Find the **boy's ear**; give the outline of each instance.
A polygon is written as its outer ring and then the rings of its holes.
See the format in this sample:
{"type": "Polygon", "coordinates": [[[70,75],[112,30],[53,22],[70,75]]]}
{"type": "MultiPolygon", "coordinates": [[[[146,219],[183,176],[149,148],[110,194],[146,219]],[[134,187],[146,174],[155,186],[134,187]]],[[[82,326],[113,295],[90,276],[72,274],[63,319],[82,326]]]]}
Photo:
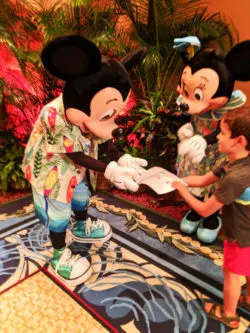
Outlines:
{"type": "Polygon", "coordinates": [[[248,143],[248,141],[244,135],[240,135],[238,138],[238,141],[241,146],[246,147],[247,147],[248,143]]]}

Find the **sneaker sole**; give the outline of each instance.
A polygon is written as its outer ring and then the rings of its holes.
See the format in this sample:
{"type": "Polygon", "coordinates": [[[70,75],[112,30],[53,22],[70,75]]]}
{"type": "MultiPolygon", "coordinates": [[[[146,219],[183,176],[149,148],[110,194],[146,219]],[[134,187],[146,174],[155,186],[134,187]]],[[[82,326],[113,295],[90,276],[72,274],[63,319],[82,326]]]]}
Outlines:
{"type": "Polygon", "coordinates": [[[66,279],[64,278],[55,271],[51,264],[50,263],[50,267],[51,269],[53,274],[62,282],[66,285],[70,287],[75,287],[83,283],[87,280],[89,279],[89,278],[92,274],[93,273],[92,268],[90,265],[89,268],[84,274],[79,277],[75,279],[70,279],[72,280],[66,279]]]}
{"type": "Polygon", "coordinates": [[[78,237],[71,232],[73,231],[70,231],[71,236],[72,240],[77,242],[80,243],[89,243],[93,244],[102,242],[103,243],[110,239],[112,235],[112,230],[110,230],[110,231],[105,237],[101,238],[82,238],[78,237]]]}

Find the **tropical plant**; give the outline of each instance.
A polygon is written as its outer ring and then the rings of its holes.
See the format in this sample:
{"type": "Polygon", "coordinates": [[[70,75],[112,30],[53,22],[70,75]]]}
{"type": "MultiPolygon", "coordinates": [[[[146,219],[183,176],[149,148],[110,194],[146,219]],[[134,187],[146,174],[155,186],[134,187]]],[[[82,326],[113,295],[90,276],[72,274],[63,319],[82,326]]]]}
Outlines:
{"type": "Polygon", "coordinates": [[[134,79],[137,84],[136,94],[140,101],[131,114],[125,114],[125,121],[118,119],[118,123],[126,128],[127,138],[118,141],[118,145],[122,143],[124,150],[145,158],[149,161],[149,165],[160,165],[173,171],[176,156],[177,130],[181,123],[181,119],[170,115],[177,110],[174,101],[176,97],[175,92],[183,66],[180,55],[173,48],[173,39],[185,33],[189,35],[195,35],[201,38],[214,37],[222,49],[227,50],[233,45],[238,36],[232,25],[226,22],[219,13],[209,14],[206,6],[206,2],[198,0],[116,0],[116,15],[122,15],[130,20],[130,29],[121,27],[117,35],[117,51],[118,55],[124,54],[135,45],[144,45],[147,49],[147,54],[142,64],[136,68],[134,79]]]}
{"type": "Polygon", "coordinates": [[[232,24],[228,23],[219,13],[215,13],[209,14],[206,6],[206,2],[201,0],[134,0],[115,0],[116,6],[116,13],[129,18],[131,25],[130,32],[121,26],[118,36],[118,45],[117,49],[122,53],[135,44],[139,44],[147,47],[148,52],[142,66],[138,67],[136,75],[137,79],[140,83],[138,93],[141,98],[149,100],[151,92],[155,92],[159,93],[160,99],[167,105],[177,84],[182,66],[179,55],[173,49],[173,39],[185,33],[188,35],[195,35],[201,38],[212,36],[217,40],[223,50],[227,50],[231,48],[238,36],[232,24]]]}
{"type": "Polygon", "coordinates": [[[31,2],[24,0],[16,0],[15,2],[3,0],[1,4],[1,11],[4,15],[0,15],[0,49],[2,58],[0,61],[0,84],[3,88],[4,102],[8,116],[6,125],[21,142],[25,143],[28,137],[42,106],[55,97],[61,90],[63,83],[56,79],[43,69],[40,58],[41,49],[48,40],[57,36],[65,34],[81,34],[91,40],[97,45],[102,48],[103,53],[111,51],[110,50],[114,44],[111,37],[116,23],[111,8],[94,6],[90,0],[74,1],[62,3],[58,1],[38,0],[31,2]]]}
{"type": "Polygon", "coordinates": [[[5,194],[7,190],[13,187],[16,189],[24,189],[29,187],[28,183],[25,178],[23,173],[21,167],[24,151],[24,147],[20,145],[16,139],[11,132],[4,130],[0,132],[0,190],[5,194]]]}
{"type": "MultiPolygon", "coordinates": [[[[119,127],[115,134],[115,143],[118,149],[132,155],[146,159],[149,167],[156,166],[160,166],[174,172],[176,167],[174,166],[177,153],[176,147],[177,139],[175,134],[179,126],[178,118],[169,116],[169,109],[164,108],[164,104],[160,99],[160,93],[151,93],[149,102],[142,100],[138,100],[136,106],[115,119],[119,127]]],[[[175,104],[169,106],[174,111],[175,104]]]]}

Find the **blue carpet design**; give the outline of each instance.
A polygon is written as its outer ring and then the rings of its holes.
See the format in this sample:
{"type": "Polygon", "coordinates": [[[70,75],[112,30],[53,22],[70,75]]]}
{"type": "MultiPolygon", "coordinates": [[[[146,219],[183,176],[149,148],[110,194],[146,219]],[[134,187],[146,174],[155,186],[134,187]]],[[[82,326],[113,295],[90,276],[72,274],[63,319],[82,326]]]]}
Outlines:
{"type": "MultiPolygon", "coordinates": [[[[170,332],[190,333],[231,332],[228,328],[206,316],[203,310],[203,301],[209,299],[220,302],[221,292],[222,274],[219,267],[207,258],[197,255],[190,255],[182,252],[166,243],[162,244],[159,240],[151,238],[142,231],[138,230],[127,234],[126,218],[109,213],[102,213],[90,206],[89,211],[90,216],[101,217],[110,222],[115,232],[110,242],[93,246],[74,243],[70,245],[73,252],[85,254],[91,262],[94,273],[86,283],[75,288],[73,292],[78,298],[87,303],[107,321],[113,325],[117,332],[138,332],[147,333],[170,332]]],[[[5,290],[42,267],[46,271],[49,267],[49,260],[51,256],[51,246],[47,231],[37,220],[33,213],[29,211],[29,202],[20,202],[10,207],[0,207],[0,216],[8,211],[8,216],[0,222],[0,292],[5,290]]],[[[239,329],[232,332],[250,332],[249,325],[249,314],[240,308],[241,324],[239,329]]],[[[116,206],[131,205],[102,193],[102,197],[116,206]]],[[[161,222],[161,216],[145,210],[145,215],[150,215],[150,219],[158,224],[167,222],[161,222]]],[[[173,221],[169,220],[167,224],[172,225],[173,221]]]]}

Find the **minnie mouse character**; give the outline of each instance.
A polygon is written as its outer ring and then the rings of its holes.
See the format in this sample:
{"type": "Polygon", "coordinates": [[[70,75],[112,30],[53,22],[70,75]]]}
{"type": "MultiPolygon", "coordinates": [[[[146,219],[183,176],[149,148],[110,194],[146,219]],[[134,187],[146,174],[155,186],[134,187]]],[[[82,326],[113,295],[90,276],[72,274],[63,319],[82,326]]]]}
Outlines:
{"type": "MultiPolygon", "coordinates": [[[[245,41],[238,44],[232,48],[228,54],[224,57],[215,51],[217,50],[204,47],[194,54],[194,47],[200,48],[201,44],[197,37],[191,36],[180,38],[174,39],[174,47],[180,51],[185,64],[177,90],[179,94],[177,101],[180,111],[187,116],[187,123],[180,128],[177,133],[180,141],[178,146],[177,173],[179,177],[184,177],[196,175],[202,175],[211,170],[215,163],[220,162],[226,157],[218,152],[217,140],[217,136],[219,132],[219,124],[222,114],[232,109],[242,106],[246,100],[246,96],[239,90],[233,91],[235,80],[244,81],[250,80],[250,41],[245,41]]],[[[189,234],[196,233],[199,240],[206,243],[211,243],[216,240],[218,234],[221,227],[221,220],[217,213],[205,219],[197,214],[195,211],[191,210],[186,215],[181,222],[180,228],[184,233],[189,234]]],[[[202,200],[213,192],[214,188],[208,186],[205,188],[191,188],[191,192],[202,200]]]]}
{"type": "Polygon", "coordinates": [[[45,68],[53,75],[66,82],[61,95],[43,107],[30,136],[26,149],[22,167],[27,179],[31,182],[35,210],[41,222],[49,228],[50,236],[54,252],[51,261],[51,268],[59,279],[73,287],[83,282],[93,273],[87,258],[72,254],[71,250],[66,247],[66,231],[73,210],[76,222],[71,232],[73,240],[82,243],[93,243],[108,240],[112,234],[111,228],[107,222],[101,220],[93,221],[86,216],[90,193],[85,175],[86,169],[90,169],[90,180],[93,184],[95,179],[94,171],[103,172],[105,177],[120,189],[127,189],[137,192],[138,186],[132,177],[138,176],[147,164],[145,160],[134,158],[127,154],[122,156],[112,142],[112,132],[116,127],[114,119],[122,110],[129,98],[131,89],[131,83],[128,72],[143,58],[146,52],[144,48],[138,48],[119,62],[108,58],[102,58],[99,49],[91,42],[79,35],[60,36],[44,46],[41,57],[45,68]],[[98,147],[110,156],[111,162],[107,165],[97,159],[97,153],[98,147]]]}

